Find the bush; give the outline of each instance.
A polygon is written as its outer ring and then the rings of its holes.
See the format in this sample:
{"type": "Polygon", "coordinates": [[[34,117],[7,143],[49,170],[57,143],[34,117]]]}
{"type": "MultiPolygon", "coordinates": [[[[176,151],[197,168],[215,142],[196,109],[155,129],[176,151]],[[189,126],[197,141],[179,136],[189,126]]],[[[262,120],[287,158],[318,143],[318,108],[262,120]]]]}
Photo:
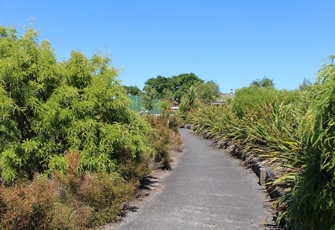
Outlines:
{"type": "Polygon", "coordinates": [[[2,170],[2,178],[8,183],[22,176],[27,176],[31,179],[36,172],[49,174],[51,170],[64,170],[64,163],[63,154],[69,151],[81,153],[80,170],[113,172],[115,165],[123,161],[130,160],[141,161],[142,155],[149,150],[149,141],[146,137],[150,135],[152,131],[149,125],[145,122],[130,109],[130,102],[127,97],[124,89],[117,80],[118,70],[111,66],[109,57],[93,54],[90,59],[77,51],[73,51],[68,61],[58,62],[48,42],[37,43],[37,32],[30,27],[22,37],[17,37],[15,29],[0,27],[1,32],[0,39],[0,101],[4,103],[0,108],[0,166],[2,170]]]}
{"type": "Polygon", "coordinates": [[[156,163],[160,164],[162,169],[171,169],[170,161],[171,163],[170,151],[175,151],[181,149],[182,141],[180,137],[178,129],[180,125],[179,117],[175,116],[170,116],[169,114],[165,114],[157,117],[153,116],[147,116],[147,120],[152,126],[156,128],[157,131],[158,132],[150,136],[152,146],[155,151],[154,159],[156,163]]]}
{"type": "Polygon", "coordinates": [[[331,57],[331,64],[327,63],[320,69],[318,78],[316,84],[310,87],[308,91],[309,105],[306,113],[299,128],[304,154],[306,164],[302,171],[298,174],[287,211],[286,219],[288,227],[293,229],[297,227],[304,229],[335,229],[335,195],[334,191],[335,173],[335,159],[334,152],[335,144],[334,140],[335,132],[335,121],[334,117],[335,109],[335,66],[333,63],[334,57],[331,57]]]}
{"type": "Polygon", "coordinates": [[[68,167],[65,173],[58,171],[53,172],[53,179],[49,179],[36,174],[33,181],[14,185],[10,187],[0,189],[1,196],[0,201],[1,218],[0,227],[3,229],[86,229],[104,224],[115,220],[122,209],[124,204],[134,192],[135,184],[126,181],[117,174],[96,173],[84,172],[78,170],[80,155],[76,153],[68,153],[66,157],[68,167]]]}

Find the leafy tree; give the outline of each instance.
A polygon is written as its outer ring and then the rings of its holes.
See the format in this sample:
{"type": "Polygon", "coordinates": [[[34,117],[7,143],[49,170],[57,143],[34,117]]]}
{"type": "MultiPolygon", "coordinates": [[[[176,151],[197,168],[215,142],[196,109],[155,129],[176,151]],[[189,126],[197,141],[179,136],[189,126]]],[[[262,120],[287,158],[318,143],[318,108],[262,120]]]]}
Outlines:
{"type": "Polygon", "coordinates": [[[189,114],[193,112],[198,106],[199,102],[197,98],[197,94],[194,86],[190,86],[189,90],[186,95],[186,96],[183,97],[179,107],[179,114],[182,120],[186,121],[187,123],[188,119],[189,114]]]}
{"type": "Polygon", "coordinates": [[[137,86],[123,86],[127,93],[128,94],[135,96],[139,96],[142,92],[137,86]]]}
{"type": "Polygon", "coordinates": [[[21,37],[17,37],[15,28],[0,27],[0,164],[3,179],[9,182],[20,176],[32,176],[35,172],[46,173],[50,170],[64,170],[67,166],[64,157],[68,152],[76,152],[81,154],[79,170],[103,171],[109,172],[118,170],[119,165],[129,161],[141,163],[142,153],[148,151],[148,141],[145,137],[152,132],[151,127],[130,110],[130,102],[127,98],[125,90],[117,79],[118,70],[109,65],[110,59],[95,53],[89,60],[81,52],[73,51],[68,61],[58,62],[52,50],[48,41],[37,42],[37,33],[33,28],[29,28],[21,37]]]}
{"type": "Polygon", "coordinates": [[[171,108],[171,104],[170,101],[164,99],[158,102],[158,108],[161,109],[163,114],[169,114],[171,108]]]}
{"type": "Polygon", "coordinates": [[[177,76],[172,76],[173,82],[174,91],[175,95],[175,98],[178,103],[180,103],[183,96],[187,94],[191,86],[195,85],[197,83],[202,83],[205,81],[201,79],[198,76],[193,73],[188,73],[190,74],[181,74],[177,76]]]}
{"type": "Polygon", "coordinates": [[[169,89],[167,88],[166,87],[163,91],[162,98],[172,103],[173,102],[175,101],[174,93],[169,89]]]}
{"type": "Polygon", "coordinates": [[[264,78],[260,80],[261,79],[258,79],[254,80],[251,84],[250,82],[250,86],[265,87],[274,87],[274,85],[273,80],[270,79],[266,77],[262,77],[264,78]]]}
{"type": "Polygon", "coordinates": [[[299,87],[300,90],[304,90],[308,88],[309,88],[310,85],[312,85],[312,82],[305,78],[304,79],[302,83],[299,87]]]}
{"type": "Polygon", "coordinates": [[[143,105],[146,110],[152,110],[154,106],[153,101],[156,97],[157,99],[157,92],[153,87],[149,86],[145,86],[144,88],[144,92],[141,96],[141,98],[143,105]]]}
{"type": "Polygon", "coordinates": [[[171,78],[167,78],[159,75],[155,78],[151,78],[149,79],[145,82],[145,86],[143,90],[144,90],[144,92],[146,87],[150,87],[154,89],[156,93],[155,97],[158,98],[164,98],[164,90],[166,90],[167,89],[172,91],[173,93],[173,83],[171,78]]]}
{"type": "MultiPolygon", "coordinates": [[[[201,83],[205,82],[193,73],[188,73],[190,74],[182,74],[168,78],[160,76],[153,78],[148,79],[145,83],[145,87],[143,88],[149,87],[153,88],[155,93],[154,98],[165,98],[167,90],[169,90],[173,93],[174,97],[174,101],[180,102],[183,95],[186,95],[190,87],[196,83],[201,83]]],[[[172,94],[169,94],[169,98],[170,96],[172,94]]],[[[144,91],[146,91],[145,88],[144,91]]]]}
{"type": "Polygon", "coordinates": [[[204,104],[209,104],[217,99],[220,95],[219,87],[217,83],[211,80],[204,83],[199,83],[198,81],[195,85],[195,89],[197,93],[199,100],[204,104]]]}

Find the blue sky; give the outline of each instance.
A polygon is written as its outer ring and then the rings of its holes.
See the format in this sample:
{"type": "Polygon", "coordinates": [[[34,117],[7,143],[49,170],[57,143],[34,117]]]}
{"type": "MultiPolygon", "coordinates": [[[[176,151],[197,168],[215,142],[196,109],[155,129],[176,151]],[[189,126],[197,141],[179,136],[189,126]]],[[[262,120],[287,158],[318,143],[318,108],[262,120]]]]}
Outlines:
{"type": "Polygon", "coordinates": [[[192,72],[202,79],[216,81],[222,92],[229,92],[230,90],[247,86],[254,80],[266,77],[273,79],[276,88],[292,90],[298,88],[305,78],[313,82],[320,67],[330,55],[335,55],[335,0],[253,0],[140,0],[100,0],[94,1],[82,0],[63,1],[27,0],[0,0],[0,24],[4,26],[16,25],[18,29],[30,24],[30,19],[35,19],[35,28],[40,31],[40,40],[49,40],[58,60],[67,60],[72,50],[79,50],[89,57],[97,50],[103,52],[108,51],[112,58],[112,66],[124,69],[119,78],[124,85],[135,85],[142,89],[146,80],[160,75],[166,77],[192,72]]]}

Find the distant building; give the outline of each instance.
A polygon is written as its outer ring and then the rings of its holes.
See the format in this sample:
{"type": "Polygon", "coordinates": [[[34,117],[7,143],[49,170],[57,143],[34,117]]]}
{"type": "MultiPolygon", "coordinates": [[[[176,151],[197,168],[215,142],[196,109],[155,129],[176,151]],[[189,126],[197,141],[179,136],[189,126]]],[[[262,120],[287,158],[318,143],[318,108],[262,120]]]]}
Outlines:
{"type": "Polygon", "coordinates": [[[215,101],[210,104],[213,106],[217,106],[222,104],[228,99],[226,98],[231,98],[235,95],[234,94],[232,89],[230,93],[222,93],[219,98],[215,101]]]}

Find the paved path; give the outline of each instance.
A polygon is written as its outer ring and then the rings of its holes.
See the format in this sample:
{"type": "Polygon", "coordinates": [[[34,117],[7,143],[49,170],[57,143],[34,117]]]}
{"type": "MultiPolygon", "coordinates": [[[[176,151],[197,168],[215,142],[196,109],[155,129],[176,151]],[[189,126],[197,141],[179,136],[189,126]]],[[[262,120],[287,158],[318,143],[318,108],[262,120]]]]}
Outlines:
{"type": "Polygon", "coordinates": [[[262,224],[268,215],[268,204],[265,200],[265,193],[258,184],[258,178],[250,171],[240,166],[240,161],[229,156],[221,150],[218,150],[212,147],[211,141],[207,140],[202,140],[197,137],[192,135],[190,130],[186,129],[180,130],[184,143],[184,152],[178,158],[179,162],[172,172],[162,183],[164,183],[164,188],[162,192],[135,212],[131,213],[125,219],[118,227],[114,228],[120,230],[126,229],[147,230],[151,229],[156,230],[168,230],[223,229],[232,230],[235,229],[261,229],[262,224]]]}

